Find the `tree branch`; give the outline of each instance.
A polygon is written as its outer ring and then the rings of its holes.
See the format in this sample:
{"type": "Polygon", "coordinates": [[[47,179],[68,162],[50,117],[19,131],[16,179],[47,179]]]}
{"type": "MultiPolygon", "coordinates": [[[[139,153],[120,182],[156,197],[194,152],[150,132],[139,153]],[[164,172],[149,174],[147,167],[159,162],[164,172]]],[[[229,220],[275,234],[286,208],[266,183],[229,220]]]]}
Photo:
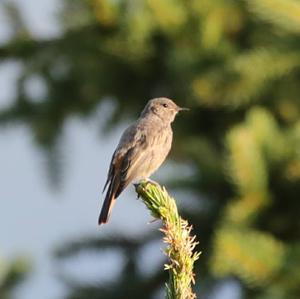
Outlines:
{"type": "Polygon", "coordinates": [[[143,181],[135,186],[137,194],[139,196],[155,218],[162,220],[163,226],[160,230],[165,234],[163,241],[168,245],[165,252],[169,259],[169,263],[165,265],[165,270],[169,270],[169,281],[166,285],[166,299],[193,299],[197,297],[192,290],[192,286],[195,282],[195,275],[193,271],[194,262],[199,258],[200,253],[196,251],[193,253],[195,246],[199,243],[195,241],[196,236],[191,236],[192,226],[189,226],[188,222],[179,216],[175,200],[171,197],[169,195],[164,187],[150,183],[146,181],[143,181]]]}

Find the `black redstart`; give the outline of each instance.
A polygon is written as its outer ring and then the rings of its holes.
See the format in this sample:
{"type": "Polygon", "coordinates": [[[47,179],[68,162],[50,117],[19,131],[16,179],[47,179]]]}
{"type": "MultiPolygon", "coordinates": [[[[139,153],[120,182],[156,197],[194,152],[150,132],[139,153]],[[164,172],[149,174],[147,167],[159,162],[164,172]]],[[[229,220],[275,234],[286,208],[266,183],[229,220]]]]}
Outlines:
{"type": "Polygon", "coordinates": [[[142,179],[146,179],[162,165],[171,148],[173,134],[171,124],[179,111],[189,109],[178,107],[172,100],[162,97],[150,100],[145,107],[137,121],[127,128],[123,134],[117,147],[114,153],[111,161],[107,179],[103,191],[103,193],[108,185],[108,188],[98,221],[99,225],[107,222],[116,199],[125,188],[133,181],[137,181],[142,179]]]}

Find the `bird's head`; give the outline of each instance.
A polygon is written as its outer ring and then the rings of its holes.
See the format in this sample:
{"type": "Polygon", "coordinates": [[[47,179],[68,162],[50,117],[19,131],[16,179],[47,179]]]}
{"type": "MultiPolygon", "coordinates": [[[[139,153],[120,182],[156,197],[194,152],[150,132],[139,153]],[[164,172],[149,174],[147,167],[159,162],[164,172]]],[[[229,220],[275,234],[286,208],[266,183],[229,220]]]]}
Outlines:
{"type": "Polygon", "coordinates": [[[186,110],[190,110],[187,108],[182,108],[180,107],[170,99],[163,97],[159,97],[161,98],[156,98],[149,100],[147,104],[142,112],[141,116],[143,117],[144,116],[153,114],[157,116],[163,120],[164,121],[171,123],[173,122],[176,115],[179,111],[186,110]]]}

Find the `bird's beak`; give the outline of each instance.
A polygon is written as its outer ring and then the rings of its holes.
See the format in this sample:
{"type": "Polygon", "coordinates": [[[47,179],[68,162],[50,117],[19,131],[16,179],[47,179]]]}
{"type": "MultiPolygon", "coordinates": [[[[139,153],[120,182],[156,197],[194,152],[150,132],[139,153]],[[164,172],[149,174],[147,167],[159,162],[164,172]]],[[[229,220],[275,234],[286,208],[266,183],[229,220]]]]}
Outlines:
{"type": "Polygon", "coordinates": [[[181,111],[189,111],[190,109],[189,108],[181,107],[177,106],[179,107],[177,108],[178,112],[181,111]]]}

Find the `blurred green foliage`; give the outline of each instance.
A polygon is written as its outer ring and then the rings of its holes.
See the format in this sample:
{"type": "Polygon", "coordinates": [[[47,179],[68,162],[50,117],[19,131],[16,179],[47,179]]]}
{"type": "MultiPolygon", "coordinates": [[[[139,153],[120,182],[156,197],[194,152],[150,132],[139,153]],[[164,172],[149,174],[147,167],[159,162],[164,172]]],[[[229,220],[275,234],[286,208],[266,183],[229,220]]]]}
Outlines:
{"type": "MultiPolygon", "coordinates": [[[[204,212],[186,211],[186,217],[193,223],[203,251],[202,262],[197,270],[203,299],[223,279],[230,276],[236,278],[242,289],[242,297],[254,299],[298,299],[300,295],[300,217],[300,98],[300,2],[296,0],[144,0],[65,0],[60,16],[63,32],[59,37],[46,40],[37,40],[32,37],[19,12],[13,6],[6,6],[15,34],[10,41],[0,47],[0,61],[17,60],[23,67],[17,85],[17,95],[11,107],[0,111],[0,125],[23,122],[30,128],[37,145],[48,151],[52,161],[66,122],[71,116],[92,117],[94,109],[109,98],[116,105],[107,127],[126,118],[135,117],[149,98],[156,96],[169,96],[182,105],[193,108],[188,116],[179,118],[176,124],[176,136],[171,158],[194,163],[197,174],[187,180],[178,174],[178,185],[199,194],[199,202],[207,207],[204,212]],[[32,78],[38,78],[46,90],[37,100],[25,88],[32,78]]],[[[106,286],[72,285],[68,299],[119,298],[149,298],[160,288],[164,274],[156,273],[146,279],[136,271],[138,261],[137,254],[144,244],[153,240],[153,236],[144,236],[143,243],[133,240],[88,240],[71,245],[80,250],[114,248],[125,250],[128,261],[118,281],[106,286]]],[[[72,255],[72,250],[66,250],[63,255],[72,255]]]]}
{"type": "Polygon", "coordinates": [[[29,263],[27,259],[23,257],[19,257],[9,262],[3,259],[0,259],[0,298],[3,299],[9,299],[14,298],[12,294],[14,290],[19,284],[19,283],[23,281],[27,273],[30,269],[30,267],[29,263]]]}

